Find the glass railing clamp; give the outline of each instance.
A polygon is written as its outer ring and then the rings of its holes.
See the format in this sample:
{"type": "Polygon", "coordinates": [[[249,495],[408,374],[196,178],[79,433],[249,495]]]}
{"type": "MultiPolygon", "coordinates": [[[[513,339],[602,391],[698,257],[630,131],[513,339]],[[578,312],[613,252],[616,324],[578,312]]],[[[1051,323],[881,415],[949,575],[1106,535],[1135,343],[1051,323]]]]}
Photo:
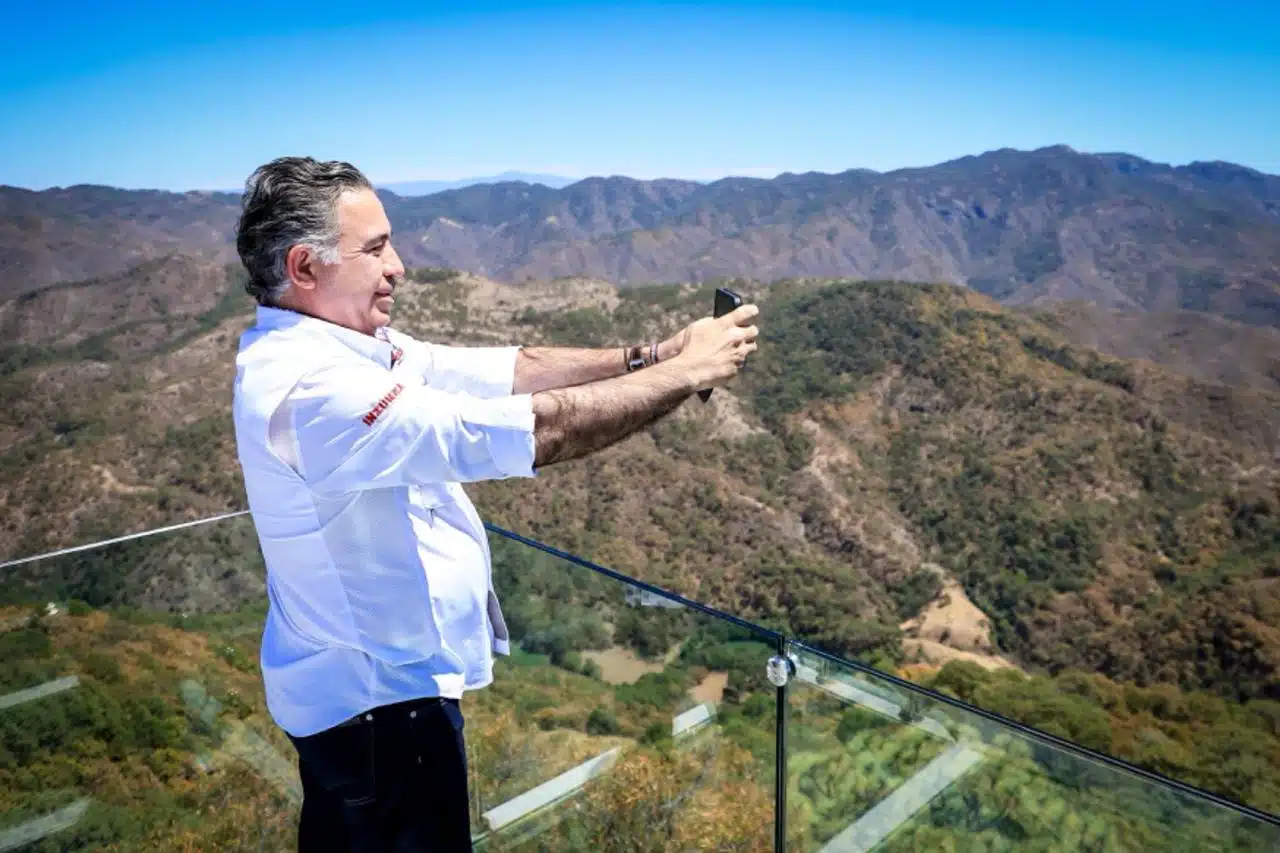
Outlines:
{"type": "Polygon", "coordinates": [[[795,657],[789,653],[785,655],[780,654],[770,657],[766,667],[766,675],[770,683],[779,688],[786,686],[797,671],[797,665],[795,657]]]}

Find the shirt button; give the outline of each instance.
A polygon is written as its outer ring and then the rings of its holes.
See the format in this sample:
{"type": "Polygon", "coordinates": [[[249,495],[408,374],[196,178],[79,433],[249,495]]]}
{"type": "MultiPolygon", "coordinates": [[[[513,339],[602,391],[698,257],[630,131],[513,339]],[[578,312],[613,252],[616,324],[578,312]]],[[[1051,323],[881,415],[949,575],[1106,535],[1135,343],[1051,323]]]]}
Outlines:
{"type": "Polygon", "coordinates": [[[371,722],[373,719],[373,715],[371,714],[366,714],[365,719],[367,721],[371,722]]]}
{"type": "Polygon", "coordinates": [[[417,757],[417,762],[419,765],[423,763],[422,761],[422,757],[420,756],[417,757]]]}
{"type": "Polygon", "coordinates": [[[409,715],[411,719],[416,717],[416,710],[412,710],[409,715]]]}

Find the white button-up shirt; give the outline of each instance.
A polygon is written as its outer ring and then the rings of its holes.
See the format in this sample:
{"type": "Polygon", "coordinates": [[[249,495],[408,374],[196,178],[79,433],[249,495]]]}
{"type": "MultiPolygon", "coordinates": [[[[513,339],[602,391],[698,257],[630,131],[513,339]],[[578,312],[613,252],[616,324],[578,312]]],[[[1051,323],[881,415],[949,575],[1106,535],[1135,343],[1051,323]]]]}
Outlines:
{"type": "Polygon", "coordinates": [[[386,328],[373,337],[292,311],[259,307],[256,322],[240,339],[233,407],[236,439],[250,508],[267,568],[268,612],[262,640],[261,661],[269,711],[282,729],[298,737],[316,733],[377,705],[430,696],[455,697],[491,683],[493,654],[508,654],[506,629],[492,587],[488,542],[482,523],[461,482],[535,475],[531,395],[512,394],[517,347],[469,348],[426,344],[386,328]]]}

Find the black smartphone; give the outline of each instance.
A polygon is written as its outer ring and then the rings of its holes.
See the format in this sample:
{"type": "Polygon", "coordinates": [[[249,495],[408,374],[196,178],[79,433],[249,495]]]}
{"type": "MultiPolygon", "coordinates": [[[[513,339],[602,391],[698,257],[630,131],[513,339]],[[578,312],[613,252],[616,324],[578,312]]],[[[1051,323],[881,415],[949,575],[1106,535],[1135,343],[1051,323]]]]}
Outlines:
{"type": "MultiPolygon", "coordinates": [[[[735,310],[743,304],[743,298],[735,292],[725,288],[717,288],[714,299],[713,316],[720,317],[730,313],[735,310]]],[[[699,397],[704,403],[708,401],[713,389],[703,389],[698,392],[699,397]]]]}
{"type": "Polygon", "coordinates": [[[743,300],[741,296],[735,292],[724,288],[717,288],[715,294],[714,303],[713,316],[718,317],[723,316],[735,310],[743,304],[743,300]]]}

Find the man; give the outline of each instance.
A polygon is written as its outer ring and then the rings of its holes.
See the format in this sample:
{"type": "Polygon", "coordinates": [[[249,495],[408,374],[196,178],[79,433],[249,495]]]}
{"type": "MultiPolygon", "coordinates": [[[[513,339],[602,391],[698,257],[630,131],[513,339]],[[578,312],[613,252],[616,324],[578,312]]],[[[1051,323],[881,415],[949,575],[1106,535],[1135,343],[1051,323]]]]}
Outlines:
{"type": "Polygon", "coordinates": [[[460,483],[488,479],[535,476],[536,469],[603,449],[662,417],[699,389],[721,386],[735,376],[757,344],[751,304],[719,319],[703,318],[662,343],[607,350],[532,347],[464,348],[421,343],[388,327],[403,270],[384,209],[367,179],[350,164],[284,157],[260,167],[247,181],[236,245],[250,278],[246,289],[258,300],[256,323],[241,338],[234,395],[236,441],[251,510],[268,571],[269,608],[260,658],[270,713],[297,747],[304,797],[299,829],[299,851],[470,851],[466,767],[459,696],[491,683],[493,653],[507,653],[508,636],[491,583],[486,531],[460,483]]]}

